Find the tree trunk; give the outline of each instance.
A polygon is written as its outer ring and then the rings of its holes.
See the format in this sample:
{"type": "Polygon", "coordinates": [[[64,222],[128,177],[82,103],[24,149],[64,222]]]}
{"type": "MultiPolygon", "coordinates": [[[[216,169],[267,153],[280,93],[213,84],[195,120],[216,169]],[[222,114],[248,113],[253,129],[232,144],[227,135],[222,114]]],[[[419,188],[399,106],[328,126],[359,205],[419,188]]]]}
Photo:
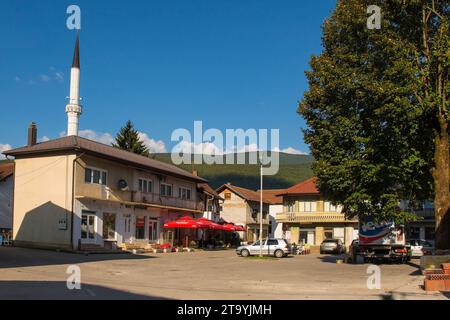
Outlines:
{"type": "Polygon", "coordinates": [[[448,123],[443,115],[438,115],[439,125],[439,131],[435,138],[435,167],[433,171],[435,195],[434,203],[435,209],[436,235],[436,249],[450,249],[450,163],[449,146],[448,123]]]}

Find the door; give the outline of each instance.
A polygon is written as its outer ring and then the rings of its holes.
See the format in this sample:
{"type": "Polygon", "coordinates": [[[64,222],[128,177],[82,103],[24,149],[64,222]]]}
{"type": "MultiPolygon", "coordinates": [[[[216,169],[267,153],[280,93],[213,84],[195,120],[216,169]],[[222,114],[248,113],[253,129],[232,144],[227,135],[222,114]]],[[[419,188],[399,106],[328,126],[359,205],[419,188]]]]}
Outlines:
{"type": "Polygon", "coordinates": [[[112,213],[108,213],[104,212],[103,215],[103,240],[115,241],[117,239],[116,234],[116,214],[112,213]]]}
{"type": "Polygon", "coordinates": [[[149,241],[153,242],[157,242],[159,240],[158,231],[158,225],[157,220],[153,219],[149,219],[148,224],[148,235],[149,241]]]}
{"type": "Polygon", "coordinates": [[[278,249],[278,244],[279,246],[278,240],[274,239],[271,239],[267,240],[265,248],[266,246],[267,248],[267,252],[269,255],[273,255],[276,249],[278,249]]]}
{"type": "MultiPolygon", "coordinates": [[[[260,251],[260,241],[258,240],[251,246],[250,251],[252,255],[259,255],[260,251]]],[[[266,241],[263,240],[263,253],[265,256],[268,252],[268,249],[266,241]]]]}
{"type": "Polygon", "coordinates": [[[123,238],[122,242],[125,243],[131,243],[132,241],[131,224],[132,226],[132,216],[129,214],[125,214],[127,215],[123,215],[124,222],[123,227],[124,227],[123,232],[123,238]]]}
{"type": "Polygon", "coordinates": [[[86,211],[82,211],[81,228],[81,241],[84,243],[95,243],[95,237],[96,221],[96,217],[95,213],[86,211]]]}
{"type": "Polygon", "coordinates": [[[308,231],[307,238],[307,242],[305,243],[312,245],[316,244],[315,243],[315,232],[313,231],[308,231]]]}

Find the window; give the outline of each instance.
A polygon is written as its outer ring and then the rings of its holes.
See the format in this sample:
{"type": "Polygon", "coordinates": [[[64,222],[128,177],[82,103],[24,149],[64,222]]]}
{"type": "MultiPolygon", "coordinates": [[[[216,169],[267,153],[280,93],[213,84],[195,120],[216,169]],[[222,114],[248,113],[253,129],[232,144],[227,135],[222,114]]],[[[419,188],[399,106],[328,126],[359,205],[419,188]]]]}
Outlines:
{"type": "Polygon", "coordinates": [[[337,212],[337,210],[336,206],[332,205],[331,202],[327,201],[326,201],[324,206],[325,208],[325,212],[337,212]]]}
{"type": "Polygon", "coordinates": [[[85,183],[91,184],[95,184],[106,185],[107,183],[107,172],[103,170],[96,169],[90,168],[86,168],[85,171],[85,183]]]}
{"type": "Polygon", "coordinates": [[[116,226],[116,215],[114,214],[108,213],[104,213],[103,216],[103,239],[106,240],[115,240],[116,236],[115,232],[116,226]]]}
{"type": "Polygon", "coordinates": [[[278,240],[274,239],[269,239],[267,243],[267,245],[271,246],[272,245],[278,245],[278,240]]]}
{"type": "Polygon", "coordinates": [[[164,196],[172,196],[172,185],[164,183],[161,183],[160,192],[161,195],[164,196]]]}
{"type": "Polygon", "coordinates": [[[142,240],[145,239],[145,216],[137,216],[136,219],[136,228],[135,235],[136,239],[142,240]]]}
{"type": "Polygon", "coordinates": [[[333,229],[328,229],[328,228],[324,230],[324,238],[327,239],[332,239],[333,237],[333,229]]]}
{"type": "Polygon", "coordinates": [[[227,200],[231,200],[231,193],[227,192],[225,193],[224,194],[224,199],[227,200]]]}
{"type": "Polygon", "coordinates": [[[290,212],[294,212],[295,210],[295,202],[293,201],[288,201],[286,205],[287,207],[287,211],[290,212]]]}
{"type": "Polygon", "coordinates": [[[152,191],[152,181],[147,179],[139,179],[138,182],[138,190],[141,192],[147,193],[151,193],[152,191]]]}
{"type": "Polygon", "coordinates": [[[191,189],[186,188],[182,187],[180,187],[179,190],[179,197],[182,199],[186,200],[190,200],[191,198],[191,189]]]}
{"type": "Polygon", "coordinates": [[[300,212],[315,212],[316,210],[316,202],[314,201],[304,201],[300,202],[300,212]]]}

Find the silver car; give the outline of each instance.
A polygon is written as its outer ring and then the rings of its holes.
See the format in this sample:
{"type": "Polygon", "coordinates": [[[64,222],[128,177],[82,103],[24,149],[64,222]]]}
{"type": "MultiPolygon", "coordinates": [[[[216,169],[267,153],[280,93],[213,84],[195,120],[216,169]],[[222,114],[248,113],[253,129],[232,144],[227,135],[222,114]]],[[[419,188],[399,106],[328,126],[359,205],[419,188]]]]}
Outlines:
{"type": "Polygon", "coordinates": [[[320,254],[329,253],[340,254],[345,253],[345,247],[343,243],[340,239],[325,239],[320,246],[320,254]]]}
{"type": "MultiPolygon", "coordinates": [[[[290,246],[285,239],[267,239],[263,241],[263,255],[268,256],[274,256],[280,258],[287,256],[291,251],[290,246]]],[[[260,251],[260,243],[261,242],[257,241],[250,245],[243,246],[239,246],[236,250],[237,255],[245,257],[253,255],[259,255],[260,251]]]]}

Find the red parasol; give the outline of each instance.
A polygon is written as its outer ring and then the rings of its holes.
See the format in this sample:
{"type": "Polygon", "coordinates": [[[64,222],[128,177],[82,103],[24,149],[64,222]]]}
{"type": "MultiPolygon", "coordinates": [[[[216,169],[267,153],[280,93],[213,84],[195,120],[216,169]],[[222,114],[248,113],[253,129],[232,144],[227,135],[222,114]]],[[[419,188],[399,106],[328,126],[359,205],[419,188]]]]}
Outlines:
{"type": "Polygon", "coordinates": [[[185,228],[194,229],[201,228],[200,224],[197,223],[193,218],[188,216],[184,216],[177,220],[168,222],[164,224],[164,228],[185,228]]]}
{"type": "Polygon", "coordinates": [[[212,221],[205,218],[201,218],[197,220],[197,224],[198,223],[203,226],[200,228],[206,228],[216,230],[224,230],[222,226],[212,221]]]}

